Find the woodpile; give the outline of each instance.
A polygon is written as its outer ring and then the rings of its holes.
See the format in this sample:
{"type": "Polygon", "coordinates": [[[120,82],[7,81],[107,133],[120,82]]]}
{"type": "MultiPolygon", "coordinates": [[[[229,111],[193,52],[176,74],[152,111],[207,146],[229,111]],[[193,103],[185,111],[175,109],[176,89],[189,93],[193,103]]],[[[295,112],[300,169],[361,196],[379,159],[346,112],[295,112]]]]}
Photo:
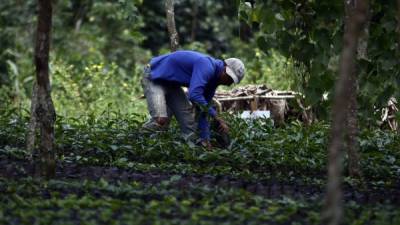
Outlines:
{"type": "Polygon", "coordinates": [[[298,93],[290,91],[279,91],[273,90],[269,88],[265,85],[246,85],[234,89],[230,91],[220,91],[216,93],[214,97],[214,101],[219,111],[232,112],[239,112],[247,110],[255,111],[258,110],[269,110],[271,113],[271,118],[278,124],[284,123],[285,117],[289,110],[288,99],[295,99],[298,93]]]}
{"type": "MultiPolygon", "coordinates": [[[[271,117],[278,125],[283,123],[289,117],[298,119],[308,125],[317,120],[310,106],[305,107],[304,100],[301,94],[293,91],[281,91],[273,90],[265,85],[246,85],[227,91],[218,91],[215,95],[213,100],[219,112],[240,113],[247,110],[253,111],[260,110],[269,110],[271,113],[271,117]]],[[[399,112],[399,108],[397,100],[393,97],[389,99],[387,106],[381,109],[381,121],[379,121],[379,125],[388,129],[400,131],[400,127],[396,118],[396,116],[399,112]]]]}

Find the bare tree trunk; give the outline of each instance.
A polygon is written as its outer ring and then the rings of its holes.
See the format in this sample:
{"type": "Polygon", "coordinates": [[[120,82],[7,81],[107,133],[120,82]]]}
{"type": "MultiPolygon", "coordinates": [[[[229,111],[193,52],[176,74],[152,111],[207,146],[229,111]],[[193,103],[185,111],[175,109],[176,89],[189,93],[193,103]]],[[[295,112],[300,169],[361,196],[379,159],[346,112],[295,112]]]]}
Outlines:
{"type": "Polygon", "coordinates": [[[359,160],[360,161],[359,149],[358,138],[359,133],[358,120],[357,116],[358,114],[358,104],[357,100],[358,84],[355,70],[348,81],[351,85],[349,92],[349,100],[347,126],[347,136],[346,140],[347,144],[348,164],[348,172],[351,177],[362,177],[359,160]]]}
{"type": "Polygon", "coordinates": [[[49,59],[50,39],[52,20],[52,0],[38,0],[38,22],[34,60],[36,68],[36,88],[33,89],[37,92],[32,95],[37,97],[36,99],[32,99],[32,106],[33,110],[31,113],[31,121],[35,120],[40,130],[39,134],[40,138],[40,142],[36,167],[36,175],[48,178],[53,177],[55,173],[54,135],[54,124],[56,117],[55,111],[51,97],[51,91],[49,75],[49,66],[48,68],[49,59]]]}
{"type": "Polygon", "coordinates": [[[192,3],[192,20],[191,37],[191,41],[195,41],[196,37],[197,29],[198,18],[197,20],[198,12],[198,0],[194,0],[192,3]]]}
{"type": "Polygon", "coordinates": [[[171,52],[176,51],[179,45],[179,41],[178,34],[176,28],[174,16],[174,0],[166,0],[165,3],[166,12],[167,22],[167,26],[170,37],[170,42],[171,52]]]}
{"type": "MultiPolygon", "coordinates": [[[[358,72],[355,67],[354,70],[348,78],[351,84],[349,92],[349,101],[347,125],[346,147],[348,156],[348,172],[351,177],[362,177],[359,160],[360,161],[359,149],[358,138],[359,133],[358,120],[357,116],[358,114],[358,104],[357,100],[358,86],[358,72]]],[[[362,30],[360,37],[358,41],[357,52],[357,58],[362,59],[366,59],[368,58],[367,54],[369,33],[369,14],[367,23],[362,30]]],[[[355,5],[355,1],[345,1],[345,20],[348,21],[354,9],[355,5]]],[[[347,25],[349,24],[347,21],[345,28],[347,31],[347,25]]]]}
{"type": "Polygon", "coordinates": [[[341,176],[341,151],[344,134],[346,127],[346,118],[348,115],[347,110],[342,109],[348,109],[350,100],[348,99],[350,89],[352,85],[351,83],[352,79],[348,79],[355,70],[355,61],[356,57],[358,40],[363,26],[367,18],[368,0],[353,0],[354,10],[346,22],[346,30],[343,39],[343,47],[340,65],[339,77],[335,87],[335,96],[332,111],[333,120],[331,125],[330,142],[328,149],[328,180],[325,206],[322,214],[323,224],[334,225],[340,224],[343,212],[342,205],[341,176]]]}

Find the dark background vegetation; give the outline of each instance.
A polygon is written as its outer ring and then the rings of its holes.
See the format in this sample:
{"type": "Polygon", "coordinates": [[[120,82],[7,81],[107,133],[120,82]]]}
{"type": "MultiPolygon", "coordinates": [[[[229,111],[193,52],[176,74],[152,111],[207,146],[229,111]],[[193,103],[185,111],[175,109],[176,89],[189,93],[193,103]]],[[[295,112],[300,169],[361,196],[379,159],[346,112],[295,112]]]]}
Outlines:
{"type": "MultiPolygon", "coordinates": [[[[335,78],[337,73],[344,25],[344,7],[342,1],[326,1],[322,2],[310,1],[254,1],[244,2],[232,1],[180,0],[175,2],[175,16],[182,49],[192,49],[202,51],[218,58],[239,57],[245,61],[248,73],[245,82],[266,84],[275,89],[289,89],[304,92],[308,103],[322,119],[327,118],[335,78]],[[327,102],[321,97],[328,96],[327,102]]],[[[139,81],[142,67],[152,56],[168,52],[168,35],[163,1],[99,1],[88,0],[80,1],[56,0],[54,9],[53,36],[51,49],[51,66],[54,100],[58,114],[80,115],[86,113],[88,108],[100,112],[108,108],[129,112],[133,112],[135,107],[144,105],[136,99],[140,94],[139,81]],[[128,103],[130,107],[122,107],[128,103]],[[119,100],[113,99],[117,95],[119,100]]],[[[395,2],[385,3],[372,0],[368,26],[369,35],[366,42],[367,56],[359,59],[360,64],[360,87],[359,98],[361,108],[371,116],[375,109],[385,105],[390,96],[399,95],[398,88],[400,82],[398,58],[399,52],[395,2]]],[[[34,35],[36,20],[36,1],[1,1],[0,6],[0,94],[4,100],[2,106],[6,104],[26,106],[30,96],[34,70],[32,58],[34,35]]]]}

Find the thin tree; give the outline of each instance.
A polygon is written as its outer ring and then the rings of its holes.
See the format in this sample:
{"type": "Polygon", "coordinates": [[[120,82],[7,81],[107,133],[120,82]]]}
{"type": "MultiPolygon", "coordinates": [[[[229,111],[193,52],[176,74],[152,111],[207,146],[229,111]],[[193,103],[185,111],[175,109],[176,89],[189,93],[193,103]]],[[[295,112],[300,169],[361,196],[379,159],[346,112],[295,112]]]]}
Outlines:
{"type": "Polygon", "coordinates": [[[30,130],[28,140],[28,147],[33,149],[35,145],[35,138],[30,135],[36,136],[36,130],[38,130],[39,138],[39,147],[38,152],[34,154],[35,166],[35,172],[37,176],[43,176],[47,178],[53,177],[55,173],[54,133],[54,124],[56,116],[51,96],[51,90],[49,74],[49,55],[51,35],[52,17],[52,0],[38,0],[38,23],[37,28],[34,61],[36,69],[36,79],[34,85],[31,104],[31,119],[30,130]]]}
{"type": "MultiPolygon", "coordinates": [[[[358,86],[358,72],[356,68],[354,70],[351,74],[350,73],[348,78],[351,85],[349,92],[349,101],[347,125],[346,146],[348,158],[348,172],[351,177],[362,177],[362,173],[360,167],[360,160],[358,138],[359,133],[358,120],[358,106],[357,95],[359,87],[358,86]]],[[[368,59],[367,52],[369,33],[369,12],[368,14],[368,19],[361,33],[358,41],[357,54],[357,59],[368,59]]],[[[345,1],[345,21],[349,19],[354,9],[355,3],[354,1],[345,1]]],[[[345,30],[347,30],[347,25],[350,23],[345,22],[345,30]]]]}
{"type": "Polygon", "coordinates": [[[349,92],[349,104],[347,114],[348,112],[347,125],[347,132],[346,141],[347,145],[346,146],[348,158],[348,172],[351,177],[357,177],[361,178],[362,177],[359,160],[360,161],[358,138],[359,133],[358,120],[357,116],[358,114],[358,105],[357,98],[358,86],[358,82],[356,72],[357,71],[353,71],[351,75],[348,78],[351,84],[349,92]]]}
{"type": "Polygon", "coordinates": [[[170,39],[170,44],[171,50],[172,52],[177,50],[179,45],[179,41],[178,34],[176,29],[174,13],[174,0],[166,0],[165,2],[166,14],[167,24],[167,28],[169,33],[170,39]]]}
{"type": "Polygon", "coordinates": [[[191,35],[191,41],[195,41],[196,37],[197,26],[198,20],[198,11],[199,5],[198,0],[194,0],[193,2],[192,0],[192,18],[191,35]]]}
{"type": "Polygon", "coordinates": [[[355,70],[358,40],[367,17],[368,5],[368,0],[354,0],[351,1],[354,6],[352,13],[346,21],[345,19],[346,27],[343,39],[343,46],[340,63],[339,76],[335,88],[335,94],[332,111],[332,122],[330,136],[331,138],[328,149],[328,178],[327,191],[324,209],[322,213],[323,224],[332,225],[336,225],[340,224],[343,212],[342,205],[341,176],[341,168],[342,144],[344,139],[344,135],[346,127],[346,120],[348,115],[349,99],[350,92],[355,90],[351,90],[353,79],[348,79],[355,70]]]}

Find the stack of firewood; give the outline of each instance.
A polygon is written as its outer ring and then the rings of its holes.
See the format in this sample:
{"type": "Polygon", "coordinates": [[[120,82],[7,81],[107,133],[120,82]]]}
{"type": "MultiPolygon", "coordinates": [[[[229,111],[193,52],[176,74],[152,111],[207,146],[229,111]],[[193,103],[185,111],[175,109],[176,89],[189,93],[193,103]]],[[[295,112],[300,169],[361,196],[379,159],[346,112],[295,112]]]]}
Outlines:
{"type": "Polygon", "coordinates": [[[265,85],[245,85],[247,86],[243,86],[235,88],[229,91],[218,91],[215,95],[214,97],[219,99],[226,98],[238,97],[243,96],[262,95],[272,91],[273,90],[269,88],[265,85]]]}
{"type": "Polygon", "coordinates": [[[284,122],[285,115],[288,111],[289,107],[288,104],[288,100],[296,97],[297,93],[290,91],[275,91],[265,85],[246,85],[233,89],[230,91],[220,91],[216,93],[214,97],[214,101],[218,107],[219,111],[235,112],[239,112],[247,110],[255,111],[256,110],[270,110],[272,119],[277,123],[280,124],[284,122]]]}
{"type": "MultiPolygon", "coordinates": [[[[246,85],[227,91],[218,91],[215,95],[213,100],[219,111],[235,113],[247,110],[255,111],[258,110],[270,110],[272,119],[278,124],[282,124],[287,117],[294,117],[307,124],[310,124],[317,120],[310,106],[306,107],[304,105],[304,99],[301,94],[291,91],[279,91],[273,90],[265,85],[246,85]]],[[[387,106],[381,110],[381,121],[377,122],[383,127],[400,131],[400,127],[396,119],[396,115],[399,111],[398,101],[393,97],[389,99],[387,106]]]]}

